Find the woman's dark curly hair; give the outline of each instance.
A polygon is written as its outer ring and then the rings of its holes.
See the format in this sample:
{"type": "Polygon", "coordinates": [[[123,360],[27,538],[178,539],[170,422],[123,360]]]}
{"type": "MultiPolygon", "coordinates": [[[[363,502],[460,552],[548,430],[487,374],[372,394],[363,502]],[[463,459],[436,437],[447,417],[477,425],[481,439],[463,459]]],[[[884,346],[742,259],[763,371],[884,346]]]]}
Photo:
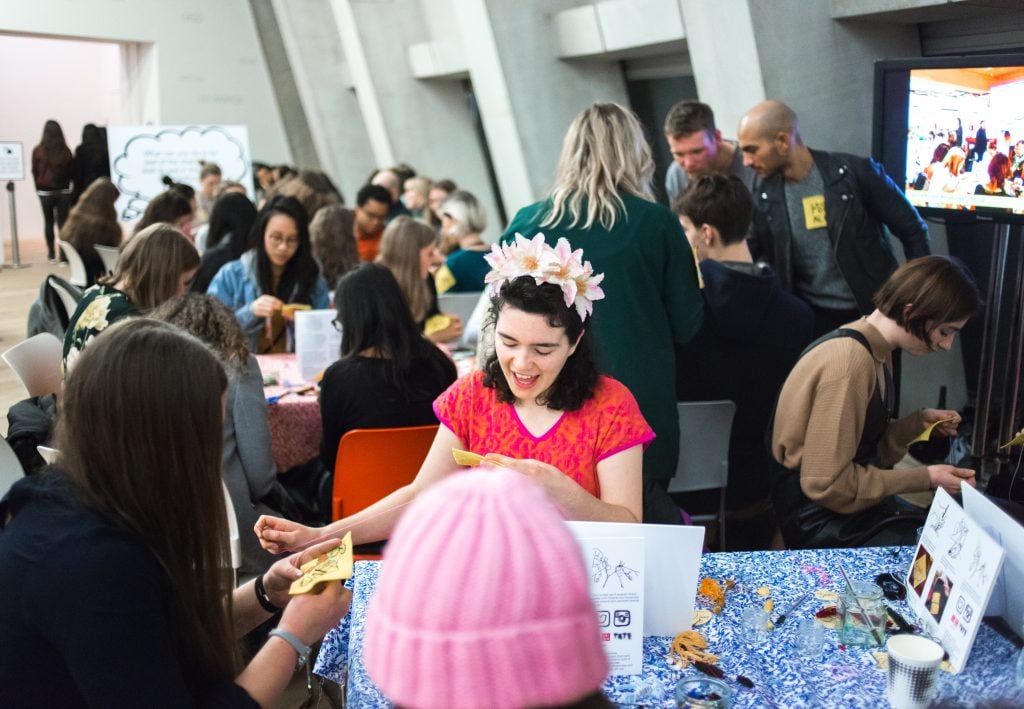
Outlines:
{"type": "MultiPolygon", "coordinates": [[[[565,305],[563,291],[558,285],[547,283],[537,285],[532,276],[521,276],[503,285],[498,296],[493,298],[488,320],[495,327],[502,308],[507,306],[527,313],[543,315],[549,326],[564,328],[570,343],[578,342],[576,349],[568,359],[552,386],[537,399],[538,403],[558,411],[576,411],[594,395],[599,375],[594,358],[592,340],[576,309],[565,305]]],[[[492,352],[485,361],[483,382],[485,386],[496,389],[499,402],[515,404],[515,398],[501,368],[496,352],[492,352]]]]}

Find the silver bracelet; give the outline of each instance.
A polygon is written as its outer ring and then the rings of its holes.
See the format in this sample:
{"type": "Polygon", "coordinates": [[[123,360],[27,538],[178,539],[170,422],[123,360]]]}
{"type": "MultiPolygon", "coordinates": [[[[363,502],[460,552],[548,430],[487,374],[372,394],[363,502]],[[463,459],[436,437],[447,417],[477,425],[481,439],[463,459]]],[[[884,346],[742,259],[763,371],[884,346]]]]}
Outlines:
{"type": "Polygon", "coordinates": [[[289,631],[278,628],[274,628],[269,632],[268,637],[278,637],[287,642],[296,652],[298,656],[296,669],[303,667],[308,661],[311,647],[305,644],[294,634],[289,631]]]}

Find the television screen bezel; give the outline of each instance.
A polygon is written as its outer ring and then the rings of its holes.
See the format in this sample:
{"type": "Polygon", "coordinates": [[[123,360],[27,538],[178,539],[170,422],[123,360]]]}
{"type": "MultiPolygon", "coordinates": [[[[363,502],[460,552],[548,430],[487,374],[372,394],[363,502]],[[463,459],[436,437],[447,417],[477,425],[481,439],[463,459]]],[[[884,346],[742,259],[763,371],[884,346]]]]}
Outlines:
{"type": "MultiPolygon", "coordinates": [[[[872,145],[872,155],[883,167],[902,192],[906,195],[906,168],[909,92],[909,71],[917,69],[948,69],[1011,66],[1024,67],[1024,53],[1000,53],[933,57],[923,57],[877,60],[875,64],[872,145]],[[893,111],[898,109],[886,101],[886,79],[891,77],[897,72],[907,72],[905,100],[902,110],[902,122],[896,122],[893,126],[893,111]],[[893,151],[891,147],[894,136],[900,136],[901,150],[893,151]]],[[[1024,224],[1024,214],[978,211],[937,207],[914,206],[924,218],[942,219],[952,223],[988,222],[993,223],[1024,224]]]]}

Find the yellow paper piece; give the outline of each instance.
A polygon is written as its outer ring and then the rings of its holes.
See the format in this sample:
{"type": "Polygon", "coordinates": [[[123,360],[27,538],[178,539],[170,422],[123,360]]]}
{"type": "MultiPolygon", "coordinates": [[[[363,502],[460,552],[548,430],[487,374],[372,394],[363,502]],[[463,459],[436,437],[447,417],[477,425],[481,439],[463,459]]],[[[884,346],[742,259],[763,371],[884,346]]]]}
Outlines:
{"type": "Polygon", "coordinates": [[[453,458],[458,465],[473,467],[486,463],[500,467],[506,467],[501,463],[494,460],[489,460],[479,454],[454,448],[452,450],[453,458]]]}
{"type": "Polygon", "coordinates": [[[818,589],[814,594],[817,599],[824,601],[831,601],[833,602],[838,600],[839,596],[835,591],[824,589],[818,589]]]}
{"type": "Polygon", "coordinates": [[[341,544],[320,557],[309,561],[300,567],[304,575],[293,582],[289,590],[289,595],[297,595],[307,593],[313,590],[317,584],[337,580],[345,580],[351,577],[353,572],[353,558],[351,532],[346,532],[341,544]]]}
{"type": "Polygon", "coordinates": [[[457,280],[446,264],[442,264],[434,275],[436,292],[440,295],[448,291],[456,284],[457,280]]]}
{"type": "Polygon", "coordinates": [[[773,599],[769,598],[763,603],[763,610],[767,613],[771,613],[774,608],[774,603],[773,599]]]}
{"type": "Polygon", "coordinates": [[[696,627],[705,624],[711,620],[713,616],[711,611],[704,609],[698,609],[693,612],[691,626],[696,627]]]}
{"type": "Polygon", "coordinates": [[[424,328],[424,334],[428,336],[446,329],[451,323],[451,319],[448,315],[440,314],[427,319],[424,328]]]}
{"type": "Polygon", "coordinates": [[[756,591],[757,595],[764,597],[770,596],[770,588],[767,586],[760,586],[756,591]]]}
{"type": "Polygon", "coordinates": [[[301,303],[289,303],[282,306],[282,315],[286,318],[293,315],[297,311],[305,311],[313,309],[310,305],[301,303]]]}
{"type": "Polygon", "coordinates": [[[699,289],[704,289],[705,285],[702,275],[700,267],[700,261],[698,255],[698,251],[696,246],[692,246],[691,248],[696,270],[698,281],[698,285],[699,289]]]}
{"type": "Polygon", "coordinates": [[[1003,449],[1019,445],[1024,444],[1024,431],[1023,431],[1009,441],[998,447],[1001,449],[1003,449]]]}
{"type": "Polygon", "coordinates": [[[927,426],[922,433],[910,443],[914,443],[928,441],[935,427],[941,424],[954,421],[956,417],[951,417],[934,422],[927,426]]]}
{"type": "Polygon", "coordinates": [[[814,195],[803,198],[802,202],[804,211],[805,221],[805,228],[808,230],[823,228],[827,227],[824,195],[814,195]]]}

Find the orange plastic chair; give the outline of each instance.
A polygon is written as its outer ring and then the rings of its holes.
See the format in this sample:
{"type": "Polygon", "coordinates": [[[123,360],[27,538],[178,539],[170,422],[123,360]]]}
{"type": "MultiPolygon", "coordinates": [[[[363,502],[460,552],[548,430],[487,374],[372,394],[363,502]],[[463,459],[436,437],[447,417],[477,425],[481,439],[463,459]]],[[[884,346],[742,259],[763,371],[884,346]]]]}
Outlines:
{"type": "Polygon", "coordinates": [[[339,443],[334,474],[332,498],[332,520],[337,520],[360,511],[413,480],[424,461],[438,429],[438,424],[423,426],[380,429],[360,429],[352,430],[343,435],[339,443]]]}

